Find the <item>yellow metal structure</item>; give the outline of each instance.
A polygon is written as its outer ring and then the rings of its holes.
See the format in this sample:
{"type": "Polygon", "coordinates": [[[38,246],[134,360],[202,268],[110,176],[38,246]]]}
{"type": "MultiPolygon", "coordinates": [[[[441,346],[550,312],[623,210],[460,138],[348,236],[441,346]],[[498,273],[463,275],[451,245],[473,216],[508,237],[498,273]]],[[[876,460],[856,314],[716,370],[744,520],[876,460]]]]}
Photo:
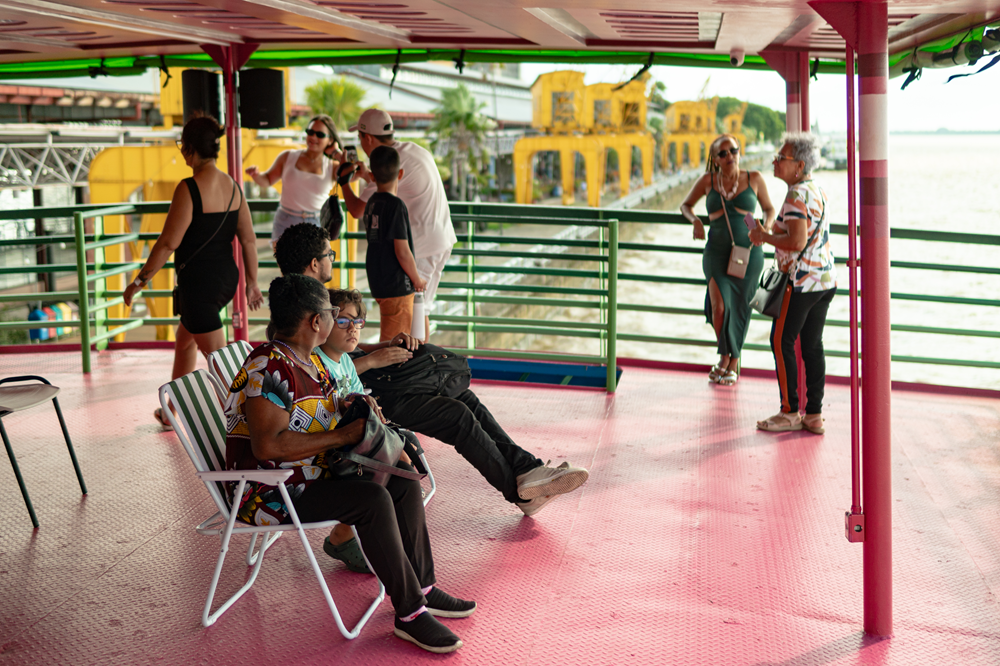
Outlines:
{"type": "Polygon", "coordinates": [[[524,137],[516,142],[514,152],[515,176],[515,196],[517,203],[531,203],[533,198],[533,159],[538,152],[558,151],[560,155],[563,205],[574,204],[576,152],[583,156],[586,170],[587,200],[589,206],[599,206],[606,173],[608,152],[613,149],[618,156],[621,195],[629,194],[630,186],[633,148],[640,148],[644,184],[652,184],[655,140],[645,129],[648,106],[645,81],[633,81],[616,91],[617,84],[600,83],[584,86],[584,73],[572,71],[560,71],[540,75],[532,86],[533,102],[533,127],[546,132],[544,136],[524,137]]]}
{"type": "Polygon", "coordinates": [[[718,96],[708,100],[674,102],[667,110],[665,116],[665,134],[661,158],[663,166],[676,168],[688,162],[692,167],[698,167],[708,159],[708,150],[712,141],[718,134],[716,127],[716,112],[718,96]]]}
{"type": "Polygon", "coordinates": [[[532,204],[533,180],[534,175],[533,160],[536,153],[543,151],[558,151],[560,155],[563,198],[563,205],[572,205],[574,201],[575,179],[575,154],[580,152],[585,162],[588,206],[598,207],[605,173],[605,145],[597,135],[547,135],[521,138],[517,141],[514,148],[515,182],[516,204],[532,204]]]}
{"type": "Polygon", "coordinates": [[[743,122],[748,105],[748,102],[743,102],[739,109],[725,116],[722,122],[724,128],[724,132],[732,135],[736,137],[740,143],[741,149],[745,149],[747,145],[747,140],[745,135],[742,130],[743,122]]]}
{"type": "MultiPolygon", "coordinates": [[[[116,147],[102,150],[93,160],[89,174],[89,186],[92,203],[113,203],[125,201],[162,201],[172,199],[173,193],[181,180],[190,176],[191,172],[175,143],[116,147]]],[[[245,165],[255,164],[264,169],[268,168],[282,151],[304,147],[284,139],[258,140],[255,131],[242,129],[243,161],[245,165]]],[[[168,297],[151,297],[145,299],[151,317],[170,317],[172,312],[172,299],[168,297]]],[[[140,231],[144,233],[162,232],[166,214],[142,215],[140,231]]],[[[124,216],[106,216],[104,222],[105,233],[125,233],[129,229],[124,216]]],[[[161,270],[152,280],[151,289],[172,289],[174,284],[174,270],[161,270]]],[[[123,246],[109,246],[106,250],[106,262],[126,262],[123,246]]],[[[132,258],[144,258],[146,247],[152,248],[151,241],[140,241],[128,244],[132,258]]],[[[157,326],[157,340],[173,340],[174,332],[172,326],[157,326]]],[[[108,278],[108,289],[121,292],[125,285],[124,275],[108,278]]],[[[226,171],[226,141],[223,137],[217,167],[226,171]]],[[[109,317],[126,317],[124,305],[109,308],[109,317]]],[[[357,231],[357,221],[349,215],[346,226],[349,231],[357,231]]],[[[349,260],[355,260],[356,241],[349,241],[349,260]]],[[[328,285],[335,288],[340,286],[340,272],[334,271],[333,280],[328,285]]],[[[275,187],[280,191],[280,181],[275,187]]]]}

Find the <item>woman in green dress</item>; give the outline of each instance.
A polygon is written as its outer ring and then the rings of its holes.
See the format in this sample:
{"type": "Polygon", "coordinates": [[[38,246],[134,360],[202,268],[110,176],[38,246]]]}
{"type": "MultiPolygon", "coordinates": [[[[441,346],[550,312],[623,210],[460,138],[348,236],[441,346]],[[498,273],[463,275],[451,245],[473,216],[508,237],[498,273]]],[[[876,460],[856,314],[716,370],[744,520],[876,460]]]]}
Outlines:
{"type": "Polygon", "coordinates": [[[705,307],[707,322],[713,325],[718,342],[719,363],[709,372],[709,381],[727,386],[735,384],[738,378],[741,351],[746,338],[751,312],[749,304],[756,291],[763,266],[763,250],[750,244],[748,227],[744,221],[746,214],[754,216],[758,203],[764,216],[764,228],[770,230],[777,215],[769,198],[764,180],[760,173],[740,169],[740,148],[738,140],[733,135],[723,134],[713,141],[705,174],[696,182],[680,207],[681,214],[693,224],[693,237],[700,240],[706,237],[704,225],[692,208],[705,196],[709,222],[708,240],[703,255],[703,270],[708,286],[705,307]],[[726,272],[733,243],[743,247],[751,247],[750,259],[744,278],[735,278],[726,272]]]}

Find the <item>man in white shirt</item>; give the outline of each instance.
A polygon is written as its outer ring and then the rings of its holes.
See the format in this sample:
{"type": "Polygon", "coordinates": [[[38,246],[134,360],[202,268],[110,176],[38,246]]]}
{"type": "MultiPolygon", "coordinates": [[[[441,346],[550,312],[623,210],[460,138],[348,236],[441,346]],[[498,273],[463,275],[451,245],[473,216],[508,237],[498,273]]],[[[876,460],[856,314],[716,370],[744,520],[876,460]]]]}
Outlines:
{"type": "MultiPolygon", "coordinates": [[[[406,204],[412,231],[414,255],[419,275],[428,283],[423,293],[425,318],[425,343],[429,337],[429,319],[427,315],[432,307],[443,269],[457,240],[453,227],[444,186],[431,153],[415,143],[394,140],[392,118],[384,111],[372,108],[365,111],[357,124],[348,129],[352,132],[357,131],[361,148],[369,155],[379,146],[391,146],[398,152],[403,175],[399,181],[397,195],[406,204]]],[[[358,167],[357,175],[368,183],[359,196],[348,187],[342,188],[345,204],[352,215],[359,219],[363,216],[367,200],[376,190],[371,174],[363,164],[358,167]]]]}

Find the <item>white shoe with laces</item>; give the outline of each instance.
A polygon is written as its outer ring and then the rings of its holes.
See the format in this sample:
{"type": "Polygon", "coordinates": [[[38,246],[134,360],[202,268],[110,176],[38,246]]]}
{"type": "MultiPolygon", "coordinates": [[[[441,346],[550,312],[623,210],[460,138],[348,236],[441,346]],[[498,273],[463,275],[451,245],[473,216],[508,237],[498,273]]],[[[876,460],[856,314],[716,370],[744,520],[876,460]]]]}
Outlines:
{"type": "Polygon", "coordinates": [[[571,467],[567,461],[555,468],[549,468],[550,460],[544,465],[517,476],[517,485],[519,498],[526,500],[533,500],[537,498],[568,493],[576,489],[586,482],[589,477],[588,469],[571,467]]]}

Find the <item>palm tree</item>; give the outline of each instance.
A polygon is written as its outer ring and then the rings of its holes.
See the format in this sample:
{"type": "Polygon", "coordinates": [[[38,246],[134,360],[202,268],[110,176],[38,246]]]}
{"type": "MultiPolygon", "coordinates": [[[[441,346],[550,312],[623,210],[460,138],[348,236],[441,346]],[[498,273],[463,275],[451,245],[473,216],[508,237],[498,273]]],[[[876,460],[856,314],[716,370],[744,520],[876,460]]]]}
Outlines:
{"type": "Polygon", "coordinates": [[[305,88],[307,103],[314,114],[326,113],[332,117],[339,131],[344,131],[348,127],[356,122],[364,109],[363,101],[367,93],[366,89],[344,75],[335,79],[322,79],[305,88]]]}
{"type": "Polygon", "coordinates": [[[453,173],[458,185],[460,199],[465,200],[467,196],[466,181],[466,173],[471,174],[481,180],[482,162],[489,157],[486,148],[487,132],[495,126],[495,122],[480,112],[487,104],[476,99],[463,84],[459,83],[456,88],[442,91],[441,104],[432,110],[436,118],[428,129],[428,134],[434,135],[430,143],[436,151],[440,144],[447,146],[447,156],[454,164],[453,173]]]}

